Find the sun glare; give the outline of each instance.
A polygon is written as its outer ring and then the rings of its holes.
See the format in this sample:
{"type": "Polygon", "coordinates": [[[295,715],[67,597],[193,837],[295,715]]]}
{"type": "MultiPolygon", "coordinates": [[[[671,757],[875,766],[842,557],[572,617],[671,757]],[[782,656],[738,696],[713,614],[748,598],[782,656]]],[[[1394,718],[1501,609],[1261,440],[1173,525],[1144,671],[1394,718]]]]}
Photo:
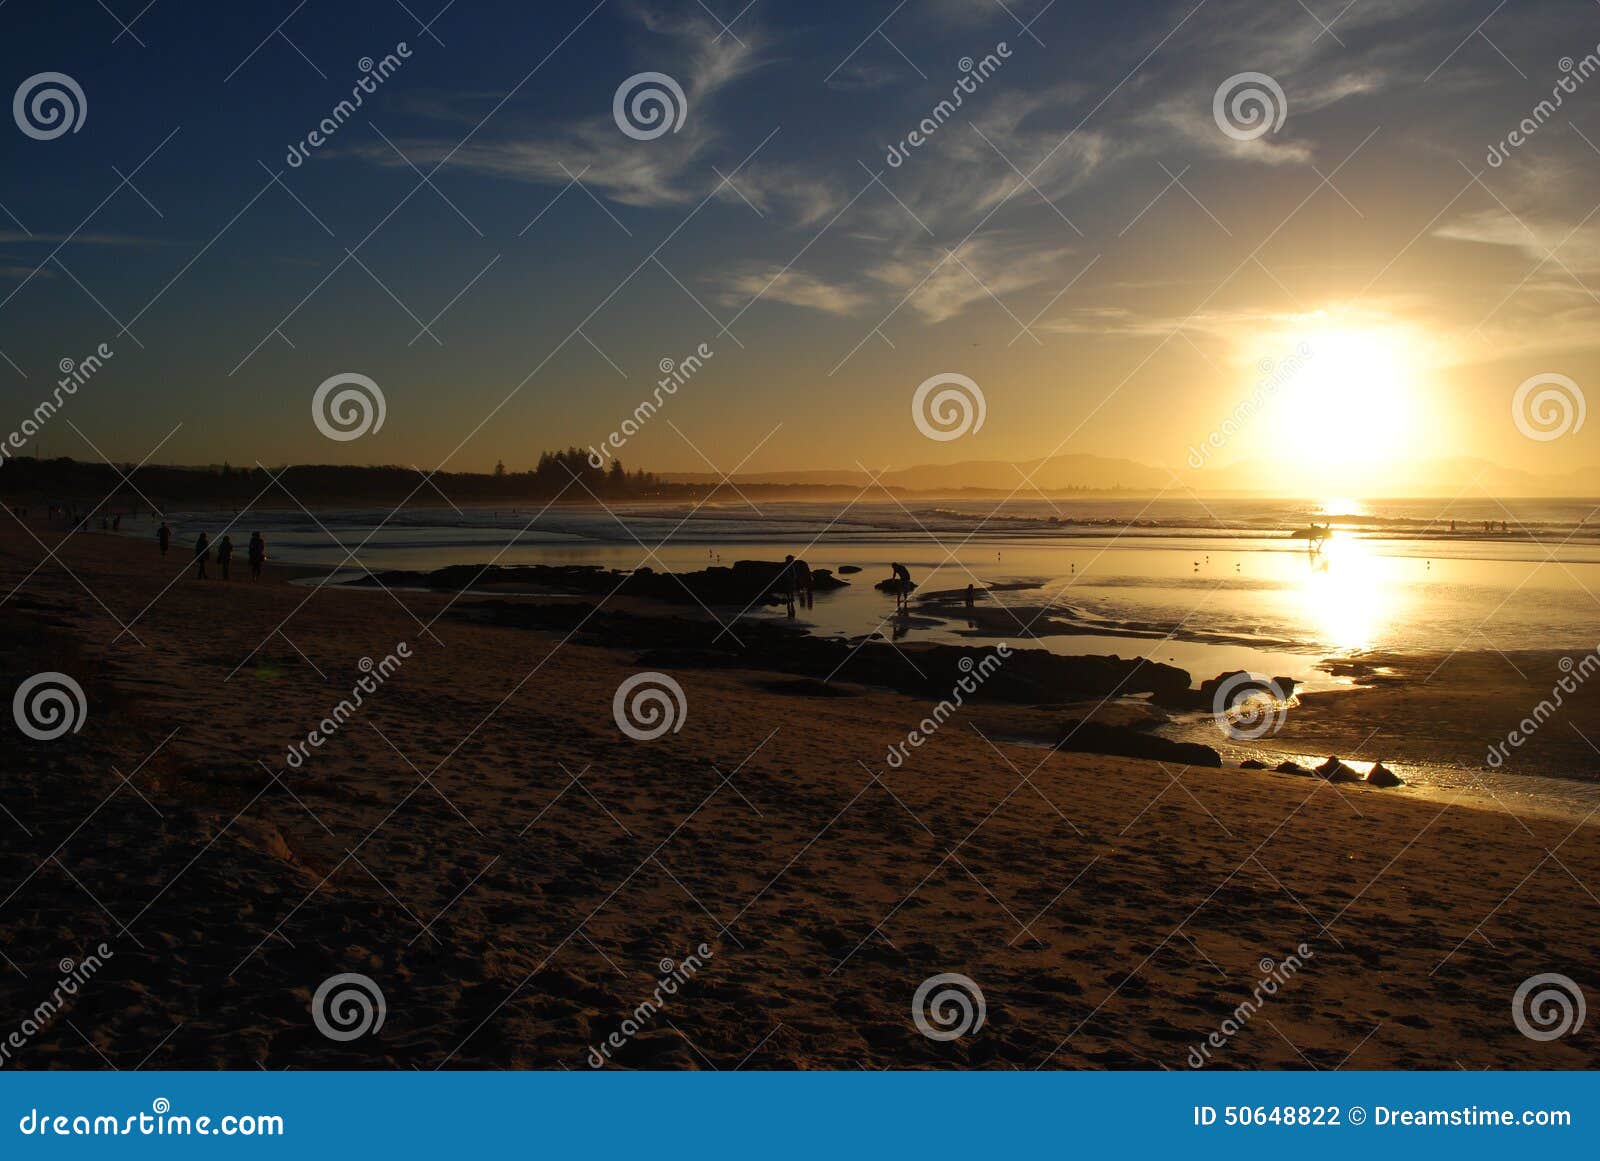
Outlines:
{"type": "Polygon", "coordinates": [[[1300,591],[1303,613],[1316,638],[1340,650],[1358,650],[1372,647],[1393,612],[1391,592],[1379,563],[1365,543],[1355,538],[1335,535],[1316,554],[1308,554],[1300,591]]]}
{"type": "Polygon", "coordinates": [[[1294,348],[1304,353],[1299,368],[1281,382],[1273,408],[1273,431],[1278,447],[1329,466],[1370,467],[1386,463],[1414,449],[1419,429],[1414,358],[1409,340],[1397,330],[1378,328],[1332,328],[1303,331],[1294,337],[1294,348]]]}

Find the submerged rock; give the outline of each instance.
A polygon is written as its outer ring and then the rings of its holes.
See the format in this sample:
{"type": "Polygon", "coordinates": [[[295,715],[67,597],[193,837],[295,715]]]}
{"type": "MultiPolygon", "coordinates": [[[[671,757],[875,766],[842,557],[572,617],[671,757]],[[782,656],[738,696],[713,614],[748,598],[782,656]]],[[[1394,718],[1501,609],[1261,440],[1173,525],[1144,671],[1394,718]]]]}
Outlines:
{"type": "Polygon", "coordinates": [[[1315,772],[1288,759],[1273,768],[1275,772],[1308,777],[1313,776],[1315,772]]]}
{"type": "Polygon", "coordinates": [[[1259,770],[1263,770],[1268,768],[1266,763],[1253,758],[1242,760],[1239,765],[1241,769],[1259,770]]]}

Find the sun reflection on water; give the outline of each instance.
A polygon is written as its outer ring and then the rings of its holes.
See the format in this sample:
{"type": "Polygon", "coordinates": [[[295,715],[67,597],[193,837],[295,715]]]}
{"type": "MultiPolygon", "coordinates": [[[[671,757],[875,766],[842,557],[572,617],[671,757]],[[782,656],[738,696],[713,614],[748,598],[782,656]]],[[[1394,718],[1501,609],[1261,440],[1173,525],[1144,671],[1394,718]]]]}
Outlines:
{"type": "Polygon", "coordinates": [[[1364,541],[1336,532],[1317,549],[1307,552],[1300,592],[1303,617],[1320,641],[1344,651],[1371,649],[1394,616],[1394,594],[1378,558],[1364,541]]]}

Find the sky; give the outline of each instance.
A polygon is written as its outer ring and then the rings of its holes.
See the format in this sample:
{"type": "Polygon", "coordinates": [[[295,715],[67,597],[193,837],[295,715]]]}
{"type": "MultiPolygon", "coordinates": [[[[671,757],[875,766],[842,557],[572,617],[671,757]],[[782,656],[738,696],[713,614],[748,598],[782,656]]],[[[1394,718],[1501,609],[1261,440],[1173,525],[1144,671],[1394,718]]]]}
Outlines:
{"type": "Polygon", "coordinates": [[[863,468],[1090,453],[1199,472],[1265,458],[1340,465],[1378,476],[1398,459],[1473,455],[1519,470],[1568,473],[1600,463],[1600,420],[1577,422],[1600,377],[1600,84],[1600,3],[1515,0],[1210,0],[1131,4],[1025,0],[874,0],[856,5],[730,0],[499,3],[492,0],[277,0],[245,6],[138,0],[7,0],[0,8],[0,80],[22,101],[0,133],[0,441],[53,393],[63,360],[113,352],[26,444],[48,455],[175,463],[395,463],[453,470],[526,469],[547,446],[607,447],[632,468],[715,472],[863,468]],[[313,412],[318,386],[339,375],[363,375],[383,397],[383,422],[354,439],[328,438],[313,412]],[[70,131],[27,106],[43,72],[72,79],[70,131]],[[655,88],[672,108],[661,122],[626,97],[655,88]],[[711,355],[665,392],[657,381],[703,346],[711,355]],[[603,443],[645,400],[660,405],[618,443],[603,443]],[[360,109],[336,113],[367,76],[360,109]]]}

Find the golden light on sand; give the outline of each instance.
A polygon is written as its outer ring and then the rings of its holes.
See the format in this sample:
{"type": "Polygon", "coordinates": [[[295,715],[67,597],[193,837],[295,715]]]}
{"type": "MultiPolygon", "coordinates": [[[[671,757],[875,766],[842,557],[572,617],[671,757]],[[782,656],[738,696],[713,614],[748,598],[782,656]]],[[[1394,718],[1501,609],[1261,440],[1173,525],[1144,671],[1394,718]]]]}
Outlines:
{"type": "Polygon", "coordinates": [[[1308,551],[1300,594],[1304,619],[1318,640],[1341,650],[1358,650],[1372,647],[1391,612],[1389,591],[1377,558],[1363,541],[1336,533],[1315,552],[1308,551]]]}
{"type": "Polygon", "coordinates": [[[1307,353],[1300,368],[1280,386],[1273,408],[1273,433],[1277,447],[1303,457],[1321,469],[1367,468],[1413,452],[1423,417],[1417,396],[1415,344],[1399,327],[1331,326],[1305,330],[1294,336],[1294,347],[1307,353]]]}

